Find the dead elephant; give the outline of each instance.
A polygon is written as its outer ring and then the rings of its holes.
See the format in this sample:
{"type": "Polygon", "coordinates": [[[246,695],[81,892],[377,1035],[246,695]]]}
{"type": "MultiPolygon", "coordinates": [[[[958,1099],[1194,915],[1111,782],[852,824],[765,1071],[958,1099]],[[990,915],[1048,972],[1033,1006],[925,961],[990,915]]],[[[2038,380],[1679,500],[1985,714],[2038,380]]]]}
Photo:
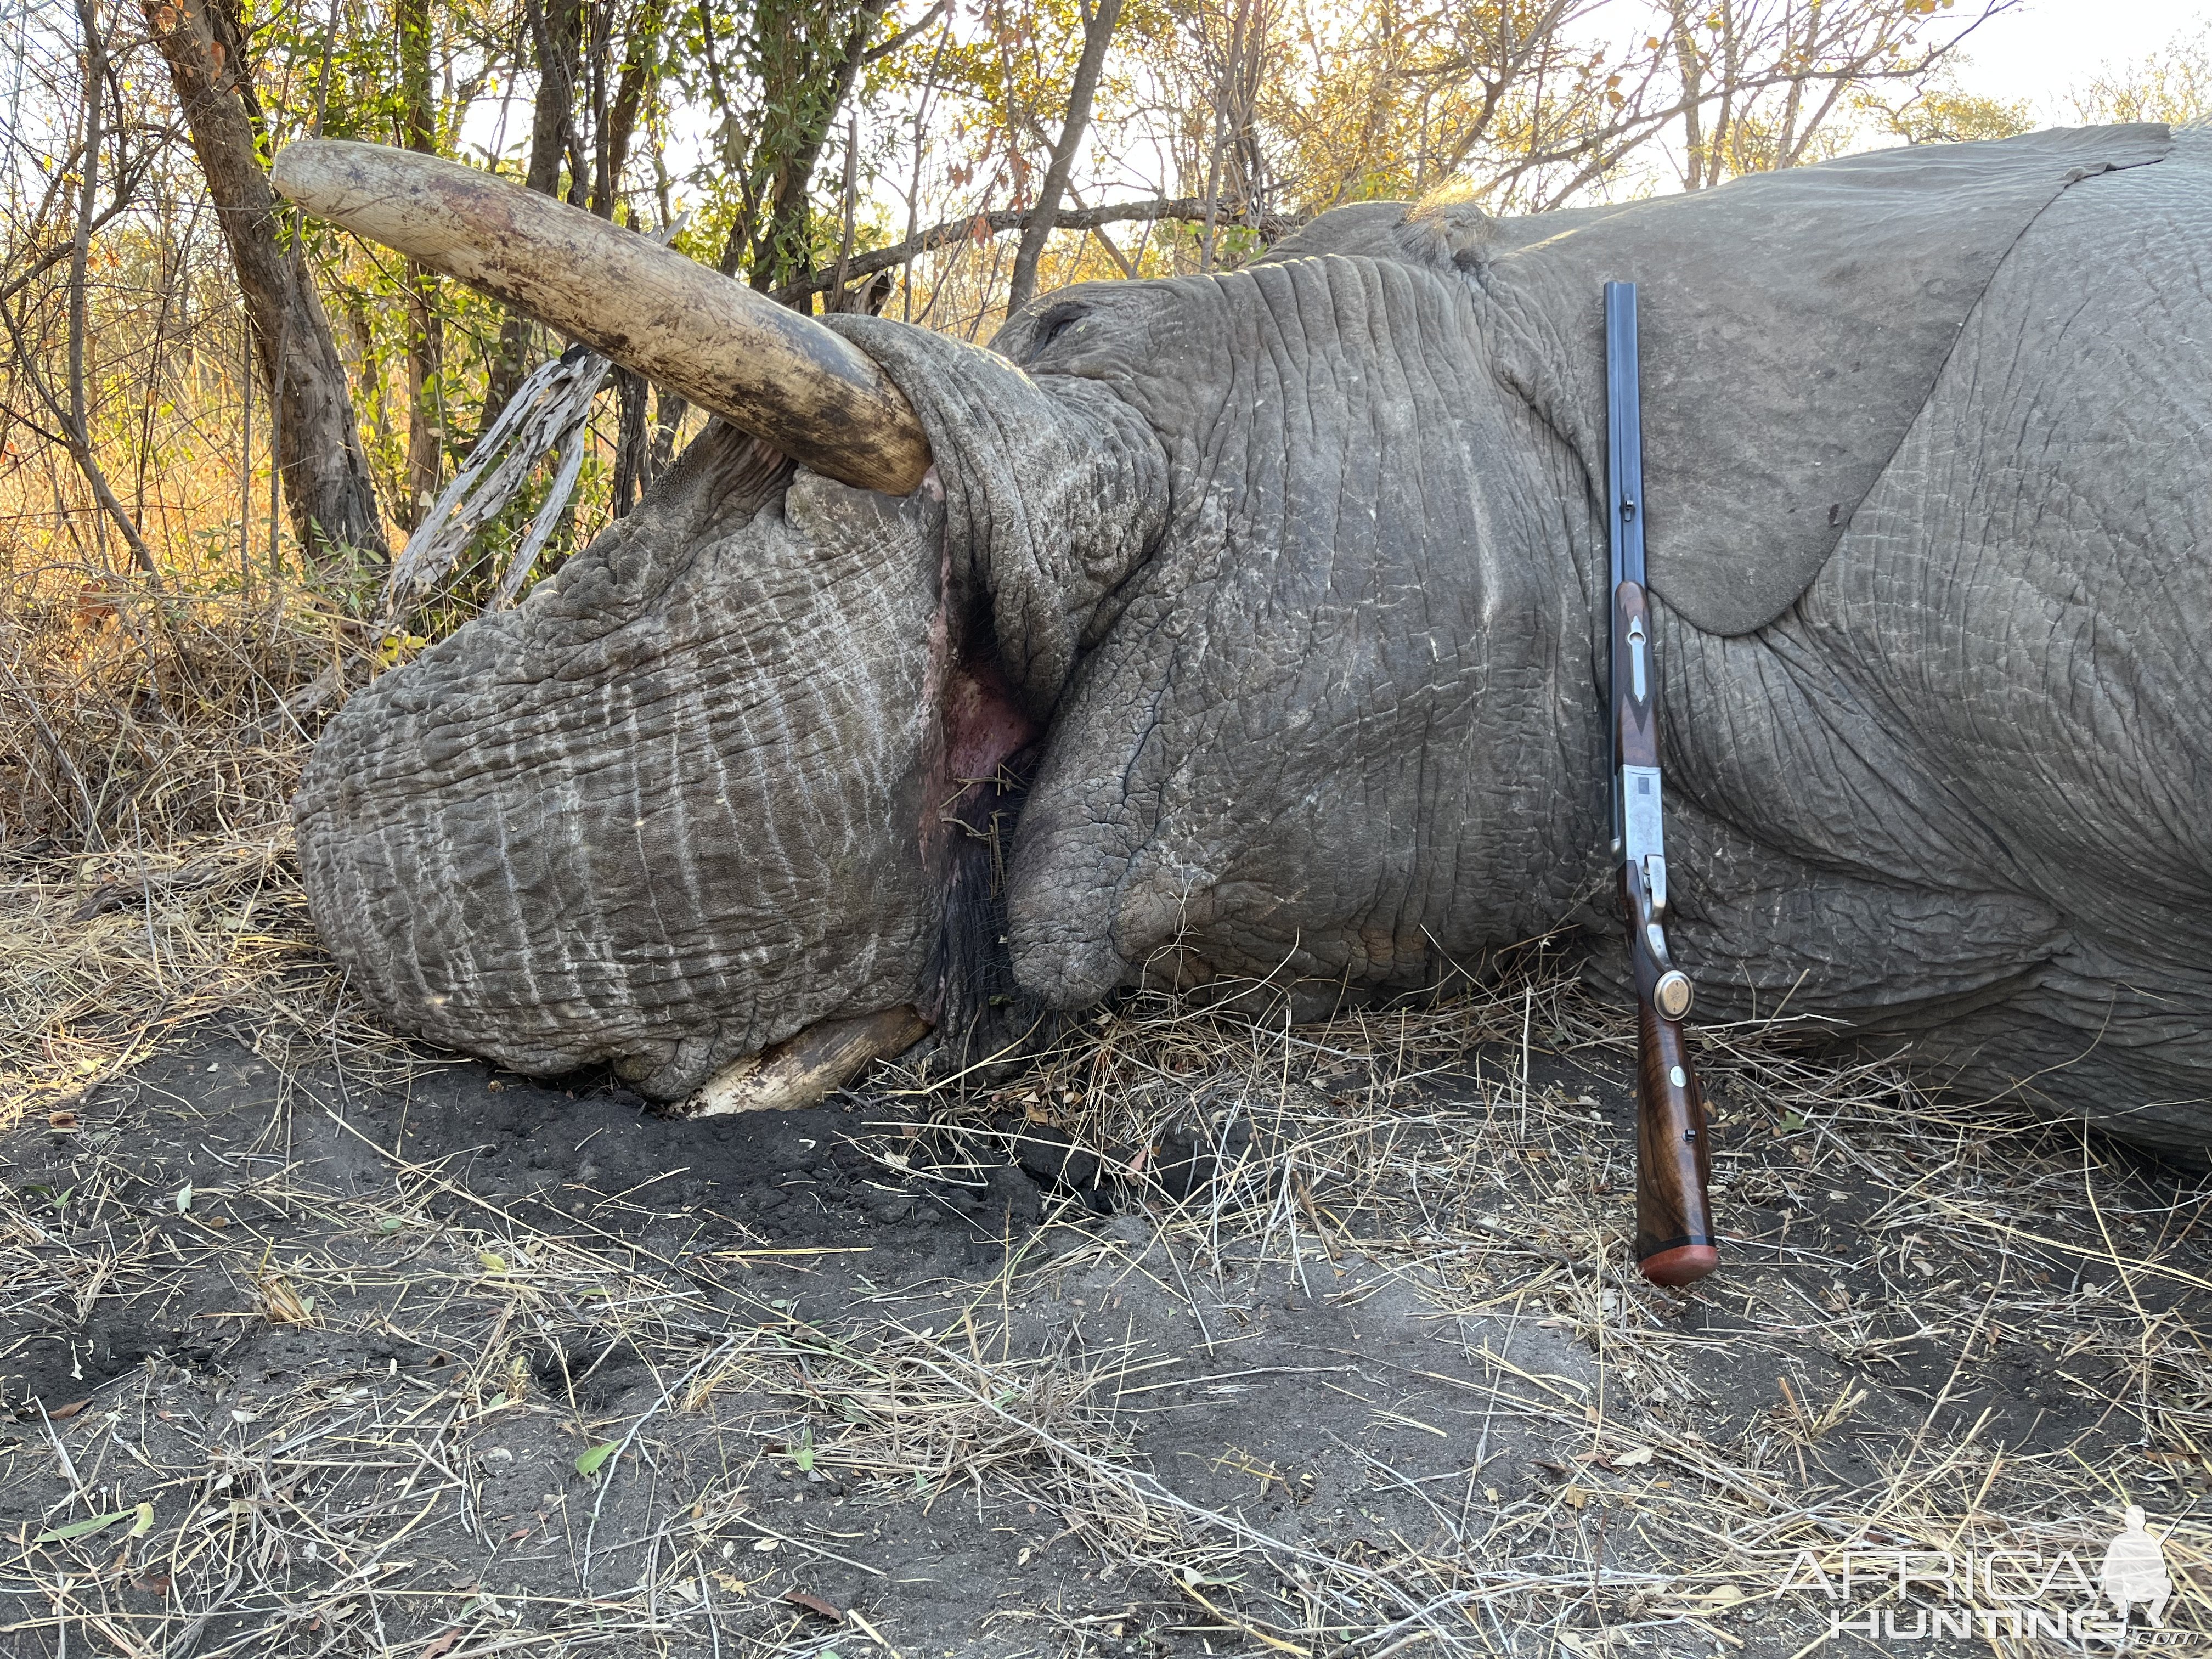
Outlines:
{"type": "Polygon", "coordinates": [[[569,210],[466,177],[445,198],[438,249],[394,157],[360,147],[301,147],[278,170],[291,193],[506,295],[716,406],[767,442],[718,422],[645,502],[512,611],[486,617],[351,701],[320,744],[295,810],[313,914],[357,983],[398,1025],[532,1073],[610,1060],[650,1093],[680,1097],[729,1062],[833,1021],[912,1036],[901,1009],[963,1030],[988,1007],[1080,1008],[1148,972],[1188,985],[1251,975],[1389,990],[1579,914],[1611,939],[1605,802],[1602,281],[1643,288],[1650,543],[1669,755],[1674,943],[1711,1019],[1789,1008],[1911,1047],[1924,1075],[2197,1156],[2212,1138],[2212,135],[2133,125],[1865,155],[1686,197],[1504,222],[1452,202],[1340,210],[1234,274],[1079,287],[1045,296],[983,349],[878,319],[802,319],[697,287],[720,279],[606,225],[531,227],[569,210]],[[647,252],[689,300],[647,303],[647,252]]]}

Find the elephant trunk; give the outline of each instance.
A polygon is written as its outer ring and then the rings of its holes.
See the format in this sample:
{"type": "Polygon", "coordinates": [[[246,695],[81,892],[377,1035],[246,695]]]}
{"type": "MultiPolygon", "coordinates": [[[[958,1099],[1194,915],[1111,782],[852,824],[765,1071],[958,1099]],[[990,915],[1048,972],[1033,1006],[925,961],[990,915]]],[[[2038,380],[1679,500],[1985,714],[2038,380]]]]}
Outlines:
{"type": "Polygon", "coordinates": [[[301,141],[277,156],[271,176],[276,191],[306,210],[509,303],[719,415],[818,473],[856,487],[903,496],[917,486],[931,464],[930,444],[908,400],[867,356],[824,327],[647,238],[479,170],[392,148],[351,142],[301,141]]]}

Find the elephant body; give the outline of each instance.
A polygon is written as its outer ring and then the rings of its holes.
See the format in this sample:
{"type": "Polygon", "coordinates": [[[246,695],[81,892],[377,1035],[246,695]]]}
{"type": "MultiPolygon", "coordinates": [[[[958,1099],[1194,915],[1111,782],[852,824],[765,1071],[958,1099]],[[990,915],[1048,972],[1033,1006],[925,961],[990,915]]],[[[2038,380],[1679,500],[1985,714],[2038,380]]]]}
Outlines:
{"type": "Polygon", "coordinates": [[[2201,1156],[2212,1132],[2212,968],[2202,942],[2212,904],[2212,144],[2185,133],[2166,160],[2069,188],[2024,232],[1968,320],[1928,401],[1828,562],[1789,615],[1742,639],[1677,632],[1666,691],[1692,887],[1681,936],[1714,1008],[1748,1012],[1754,981],[1771,1000],[1791,957],[1805,978],[1793,1008],[1911,1040],[1923,1066],[1980,1096],[2012,1091],[2151,1145],[2201,1156]]]}
{"type": "Polygon", "coordinates": [[[2196,532],[2212,468],[2212,137],[2132,127],[1864,158],[1631,207],[1500,222],[1450,204],[1342,210],[1237,273],[1066,289],[1012,321],[988,353],[872,318],[834,319],[912,400],[937,457],[924,489],[900,502],[775,468],[732,433],[711,430],[652,500],[514,612],[485,619],[353,700],[324,739],[297,808],[310,898],[331,945],[398,1023],[530,1070],[611,1060],[662,1095],[816,1022],[910,1001],[950,1030],[1008,1005],[1079,1008],[1138,978],[1398,990],[1573,918],[1616,957],[1607,848],[1601,281],[1632,278],[1644,290],[1651,562],[1668,776],[1672,940],[1710,1018],[1812,1013],[1846,1033],[1905,1042],[1932,1079],[2088,1120],[2185,1156],[2212,1142],[2212,1058],[2200,939],[2212,917],[2209,568],[2196,532]]]}

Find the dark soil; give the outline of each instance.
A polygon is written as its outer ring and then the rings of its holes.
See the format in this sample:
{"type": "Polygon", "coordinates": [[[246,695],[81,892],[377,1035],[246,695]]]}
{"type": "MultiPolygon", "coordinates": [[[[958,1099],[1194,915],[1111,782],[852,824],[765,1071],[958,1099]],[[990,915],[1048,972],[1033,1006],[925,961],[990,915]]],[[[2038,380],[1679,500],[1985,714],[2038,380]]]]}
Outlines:
{"type": "MultiPolygon", "coordinates": [[[[1621,1193],[1628,1107],[1607,1062],[1551,1057],[1519,1086],[1570,1109],[1526,1164],[1441,1183],[1431,1234],[1352,1211],[1324,1225],[1322,1169],[1262,1185],[1274,1207],[1208,1244],[1161,1224],[1202,1198],[1218,1164],[1274,1154],[1249,1133],[1165,1135],[1133,1181],[1127,1148],[1089,1146],[1003,1103],[951,1132],[879,1097],[786,1114],[676,1121],[602,1080],[544,1085],[458,1062],[380,1089],[325,1069],[288,1076],[215,1035],[160,1054],[58,1130],[25,1124],[0,1142],[15,1240],[0,1358],[0,1538],[15,1540],[0,1653],[477,1655],[541,1639],[602,1652],[1316,1652],[1287,1614],[1308,1572],[1412,1583],[1449,1555],[1557,1580],[1447,1608],[1469,1650],[1595,1652],[1613,1632],[1654,1651],[1793,1653],[1825,1628],[1825,1609],[1770,1601],[1690,1620],[1654,1613],[1699,1504],[1791,1489],[1838,1520],[1876,1513],[1902,1462],[1960,1443],[2055,1450],[2127,1480],[2168,1516],[2203,1501],[2202,1478],[2154,1462],[2137,1369],[2112,1347],[1990,1318],[1992,1258],[1943,1238],[1940,1214],[1904,1243],[1881,1194],[1740,1106],[1723,1188],[1739,1248],[1728,1273],[1683,1299],[1643,1290],[1579,1238],[1515,1220],[1524,1192],[1621,1193]],[[39,1535],[144,1503],[152,1515],[69,1539],[39,1535]],[[1644,1336],[1609,1335],[1607,1313],[1634,1304],[1644,1336]],[[1826,1428],[1791,1431],[1858,1393],[1826,1428]]],[[[1451,1163],[1450,1100],[1483,1097],[1470,1074],[1431,1079],[1394,1158],[1451,1163]]],[[[2179,1180],[2147,1167],[2128,1173],[2130,1216],[2173,1212],[2179,1180]]],[[[2148,1320],[2191,1316],[2174,1277],[2128,1285],[2148,1320]]]]}

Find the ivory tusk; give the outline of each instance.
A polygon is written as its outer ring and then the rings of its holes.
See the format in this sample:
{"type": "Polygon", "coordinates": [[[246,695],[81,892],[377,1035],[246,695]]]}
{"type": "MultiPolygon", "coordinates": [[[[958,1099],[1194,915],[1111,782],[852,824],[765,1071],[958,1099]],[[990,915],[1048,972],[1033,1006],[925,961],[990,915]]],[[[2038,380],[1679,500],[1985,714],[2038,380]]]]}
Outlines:
{"type": "Polygon", "coordinates": [[[820,1021],[786,1041],[724,1066],[690,1098],[672,1110],[674,1116],[704,1117],[758,1110],[789,1109],[812,1105],[853,1079],[871,1061],[902,1052],[930,1029],[912,1007],[902,1005],[858,1018],[820,1021]]]}
{"type": "Polygon", "coordinates": [[[931,463],[929,442],[908,402],[871,358],[823,325],[635,232],[477,169],[391,147],[317,139],[291,143],[276,158],[271,180],[279,193],[311,212],[509,303],[719,415],[816,471],[855,487],[903,496],[918,485],[931,463]]]}

